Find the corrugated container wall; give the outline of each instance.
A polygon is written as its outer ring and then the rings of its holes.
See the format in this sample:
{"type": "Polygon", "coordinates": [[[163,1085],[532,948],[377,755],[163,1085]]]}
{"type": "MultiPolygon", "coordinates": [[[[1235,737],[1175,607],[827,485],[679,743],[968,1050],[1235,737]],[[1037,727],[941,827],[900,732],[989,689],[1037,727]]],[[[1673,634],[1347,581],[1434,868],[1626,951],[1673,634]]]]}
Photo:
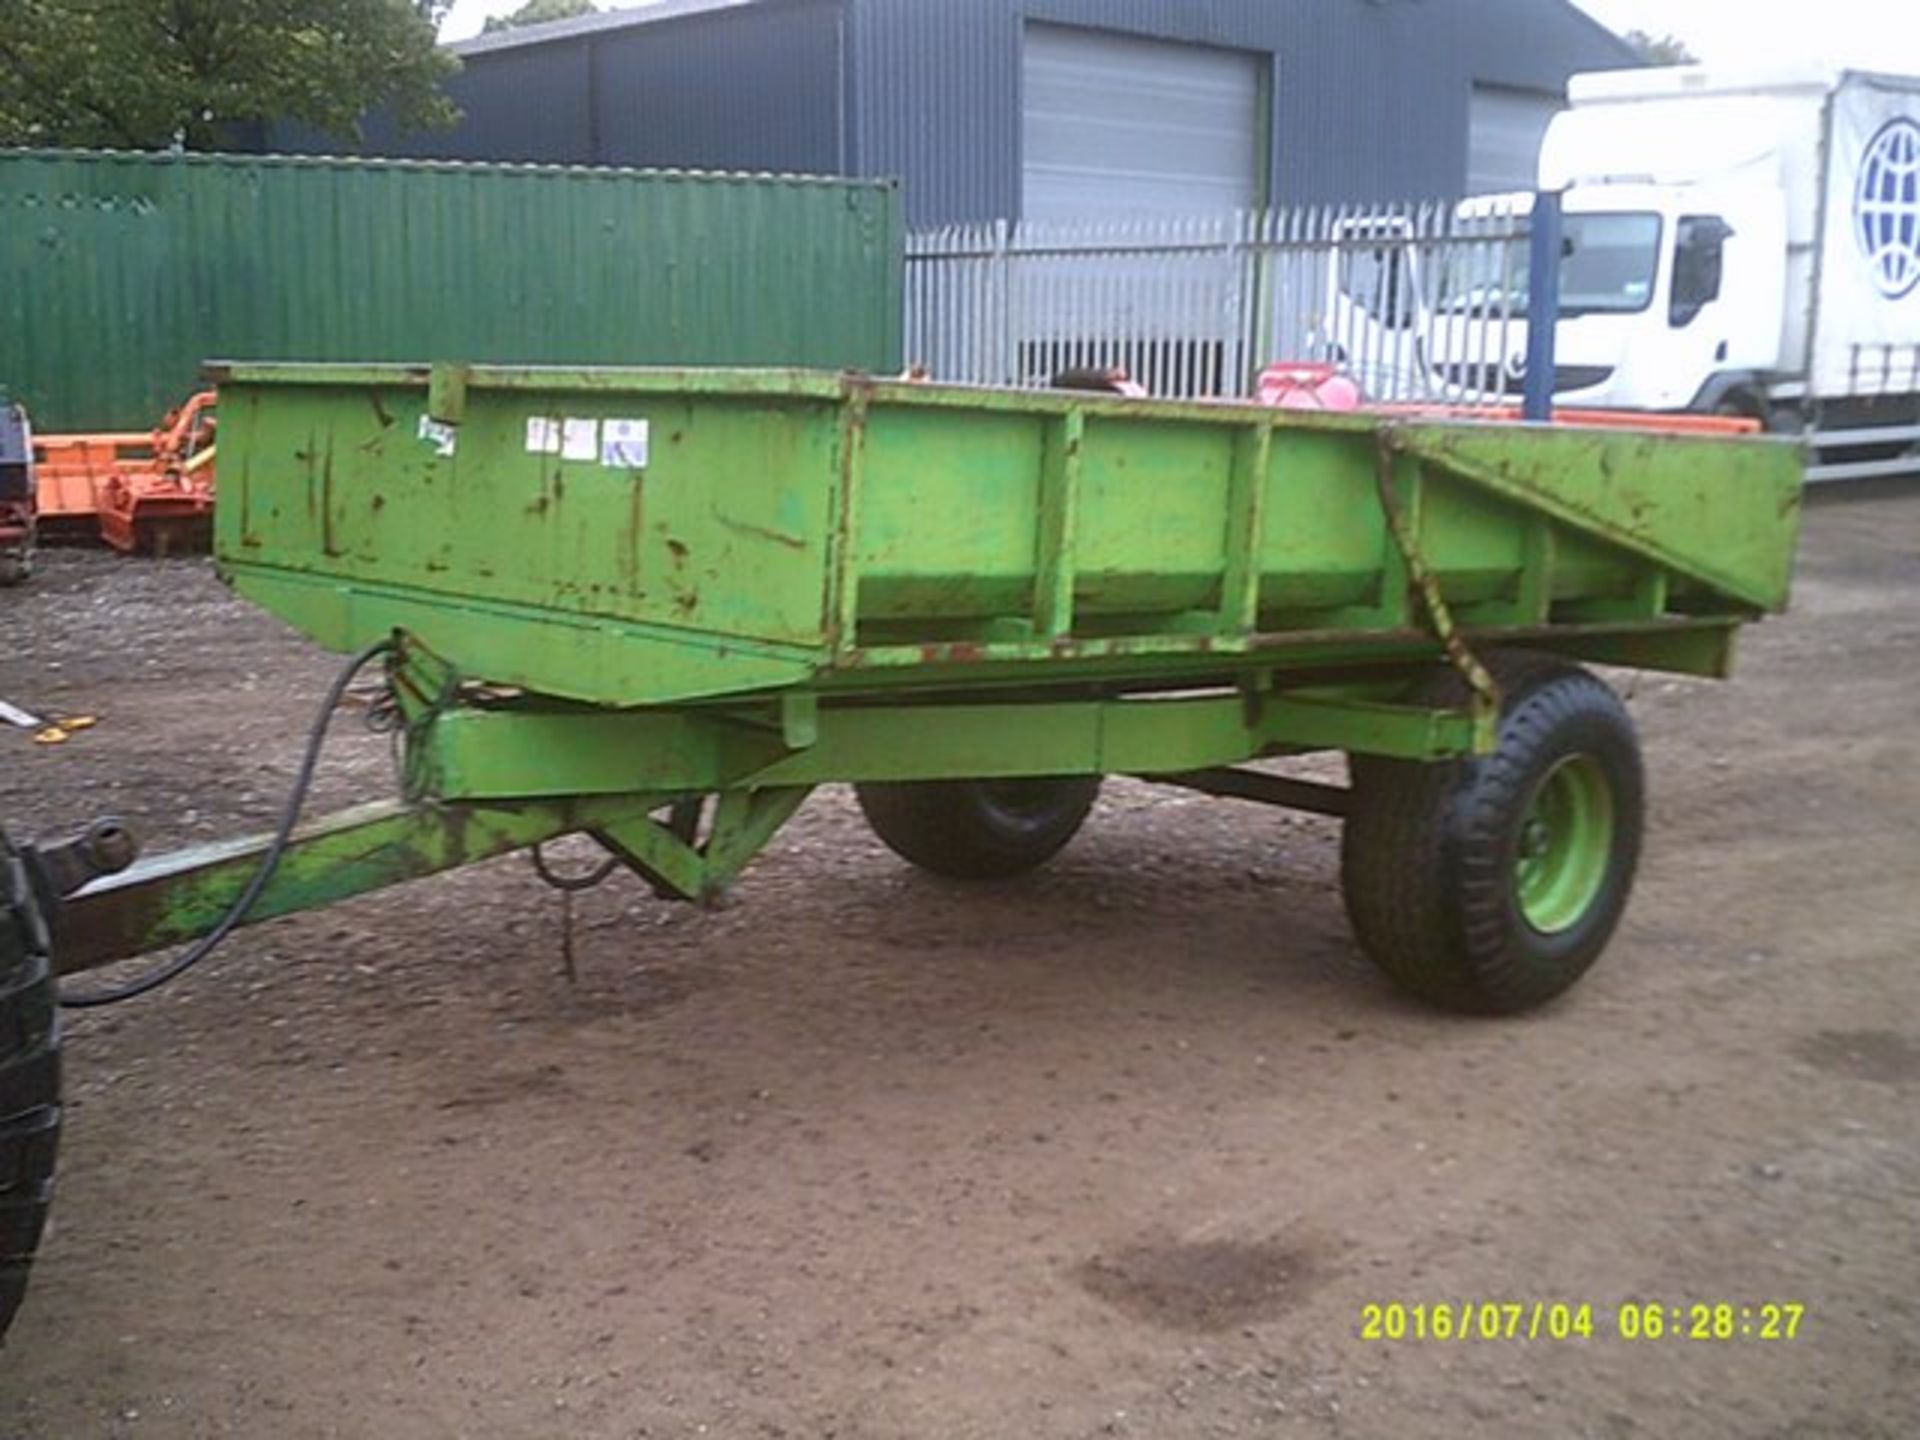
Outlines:
{"type": "MultiPolygon", "coordinates": [[[[1023,33],[1029,22],[1247,51],[1265,76],[1264,199],[1277,204],[1364,202],[1458,195],[1466,188],[1470,99],[1476,86],[1501,88],[1551,104],[1573,72],[1636,64],[1632,50],[1565,0],[750,0],[671,0],[485,39],[464,51],[465,70],[448,87],[466,118],[446,134],[406,134],[374,116],[365,148],[383,154],[812,171],[902,178],[912,226],[1020,217],[1023,33]]],[[[275,149],[311,149],[326,142],[290,131],[271,136],[275,149]]]]}
{"type": "Polygon", "coordinates": [[[902,212],[890,183],[522,167],[55,152],[0,152],[0,387],[26,403],[39,429],[147,428],[191,391],[206,359],[798,365],[890,371],[900,366],[902,212]]]}

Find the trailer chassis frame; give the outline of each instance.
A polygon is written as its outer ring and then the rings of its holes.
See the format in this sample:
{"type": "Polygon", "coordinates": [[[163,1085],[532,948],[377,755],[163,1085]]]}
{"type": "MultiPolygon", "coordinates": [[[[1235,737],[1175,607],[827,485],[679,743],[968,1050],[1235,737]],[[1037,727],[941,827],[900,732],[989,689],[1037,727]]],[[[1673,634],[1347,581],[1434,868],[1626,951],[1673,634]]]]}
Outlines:
{"type": "MultiPolygon", "coordinates": [[[[1165,694],[1079,695],[1019,693],[964,700],[904,696],[882,703],[790,691],[756,704],[617,711],[562,704],[462,685],[429,651],[401,635],[388,679],[400,717],[402,795],[308,822],[295,831],[275,874],[245,918],[252,923],[324,905],[574,834],[587,834],[664,896],[701,903],[712,902],[774,837],[811,791],[822,784],[1123,774],[1220,795],[1328,814],[1344,813],[1344,789],[1232,768],[1254,760],[1334,749],[1430,762],[1472,754],[1490,741],[1479,713],[1402,701],[1405,676],[1280,687],[1272,671],[1251,672],[1230,687],[1165,694]],[[686,826],[690,801],[704,811],[699,829],[686,826]]],[[[210,931],[246,888],[270,843],[265,836],[200,846],[147,860],[95,881],[66,901],[57,920],[58,969],[65,975],[194,939],[210,931]]]]}

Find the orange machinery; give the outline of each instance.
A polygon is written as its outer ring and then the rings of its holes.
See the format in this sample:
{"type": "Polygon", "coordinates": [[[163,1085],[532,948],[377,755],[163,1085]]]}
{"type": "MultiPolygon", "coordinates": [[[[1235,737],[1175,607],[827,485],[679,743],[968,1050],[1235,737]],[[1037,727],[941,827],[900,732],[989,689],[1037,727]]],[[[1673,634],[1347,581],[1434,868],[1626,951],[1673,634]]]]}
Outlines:
{"type": "MultiPolygon", "coordinates": [[[[1759,419],[1743,416],[1555,407],[1551,423],[1592,428],[1643,430],[1671,434],[1714,436],[1761,434],[1765,427],[1759,419]]],[[[1370,413],[1393,415],[1410,419],[1470,419],[1504,423],[1520,423],[1524,417],[1520,406],[1474,406],[1439,403],[1405,402],[1366,406],[1370,413]]]]}
{"type": "Polygon", "coordinates": [[[128,553],[141,550],[163,555],[175,548],[206,543],[214,497],[215,392],[198,392],[151,433],[34,434],[33,441],[39,527],[44,539],[78,538],[95,532],[113,547],[128,553]]]}

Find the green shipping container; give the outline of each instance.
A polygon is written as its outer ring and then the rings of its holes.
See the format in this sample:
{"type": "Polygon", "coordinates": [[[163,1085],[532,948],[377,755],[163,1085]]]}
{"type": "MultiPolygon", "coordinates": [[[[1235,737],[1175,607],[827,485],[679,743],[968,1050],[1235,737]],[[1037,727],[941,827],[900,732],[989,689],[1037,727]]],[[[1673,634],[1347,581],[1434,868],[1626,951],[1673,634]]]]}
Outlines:
{"type": "Polygon", "coordinates": [[[579,168],[232,156],[0,151],[0,387],[25,403],[39,430],[146,429],[194,389],[205,360],[472,361],[579,364],[790,365],[890,372],[901,365],[903,217],[893,182],[579,168]]]}

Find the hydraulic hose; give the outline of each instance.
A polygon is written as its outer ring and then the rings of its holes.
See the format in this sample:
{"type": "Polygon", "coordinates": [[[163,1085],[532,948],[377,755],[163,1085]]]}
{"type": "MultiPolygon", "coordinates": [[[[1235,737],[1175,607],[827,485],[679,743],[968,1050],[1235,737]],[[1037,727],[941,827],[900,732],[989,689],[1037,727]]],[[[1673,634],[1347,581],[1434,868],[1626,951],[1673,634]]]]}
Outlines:
{"type": "Polygon", "coordinates": [[[69,1009],[91,1009],[142,997],[180,977],[203,961],[243,922],[277,871],[303,810],[331,721],[350,685],[371,662],[395,651],[394,641],[388,637],[357,652],[330,685],[309,733],[298,772],[282,809],[273,839],[244,890],[214,927],[178,957],[118,987],[79,993],[60,992],[59,1005],[69,1009]]]}

